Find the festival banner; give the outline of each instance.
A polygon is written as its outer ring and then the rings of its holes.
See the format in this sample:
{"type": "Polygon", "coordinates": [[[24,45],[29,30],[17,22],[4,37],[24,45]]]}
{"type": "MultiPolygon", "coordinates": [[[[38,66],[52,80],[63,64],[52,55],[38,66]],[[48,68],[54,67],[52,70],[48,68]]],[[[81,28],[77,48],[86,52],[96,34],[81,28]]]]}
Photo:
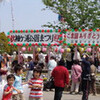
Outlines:
{"type": "Polygon", "coordinates": [[[71,44],[78,43],[76,44],[81,43],[83,43],[86,44],[84,43],[89,44],[100,44],[100,32],[95,32],[91,31],[90,33],[90,31],[86,31],[82,32],[76,31],[78,32],[67,32],[66,34],[67,40],[66,38],[66,43],[73,43],[71,44]]]}
{"type": "Polygon", "coordinates": [[[55,46],[59,44],[58,39],[59,41],[59,32],[57,31],[47,31],[47,30],[42,32],[42,29],[41,32],[37,31],[19,31],[21,32],[16,31],[12,32],[14,31],[10,31],[8,36],[9,38],[9,45],[11,45],[12,43],[12,45],[27,44],[33,44],[36,45],[34,44],[41,45],[46,45],[44,46],[51,45],[55,45],[55,46]]]}

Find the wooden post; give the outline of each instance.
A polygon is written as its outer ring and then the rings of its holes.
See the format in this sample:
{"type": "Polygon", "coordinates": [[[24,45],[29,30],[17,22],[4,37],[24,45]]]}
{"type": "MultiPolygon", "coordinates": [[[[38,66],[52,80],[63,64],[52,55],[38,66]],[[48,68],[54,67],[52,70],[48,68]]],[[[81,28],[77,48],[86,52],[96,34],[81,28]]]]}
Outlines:
{"type": "Polygon", "coordinates": [[[35,61],[35,45],[33,48],[33,61],[35,61]]]}
{"type": "Polygon", "coordinates": [[[48,47],[48,62],[50,59],[50,55],[51,47],[48,47]]]}
{"type": "Polygon", "coordinates": [[[94,60],[94,59],[95,47],[93,47],[92,58],[93,62],[94,60]]]}
{"type": "Polygon", "coordinates": [[[77,54],[77,47],[76,45],[75,49],[74,53],[75,51],[74,56],[75,56],[74,60],[78,59],[77,54]]]}
{"type": "Polygon", "coordinates": [[[20,62],[20,47],[18,45],[18,65],[20,62]]]}

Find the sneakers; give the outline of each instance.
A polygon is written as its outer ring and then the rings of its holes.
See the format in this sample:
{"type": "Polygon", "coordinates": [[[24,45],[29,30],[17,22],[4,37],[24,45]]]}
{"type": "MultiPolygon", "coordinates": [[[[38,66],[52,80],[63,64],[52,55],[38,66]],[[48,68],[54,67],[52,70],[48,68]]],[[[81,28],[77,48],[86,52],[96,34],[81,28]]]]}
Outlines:
{"type": "Polygon", "coordinates": [[[74,95],[75,94],[79,94],[79,92],[70,92],[70,94],[74,95]]]}
{"type": "Polygon", "coordinates": [[[75,92],[75,94],[79,94],[79,92],[75,92]]]}

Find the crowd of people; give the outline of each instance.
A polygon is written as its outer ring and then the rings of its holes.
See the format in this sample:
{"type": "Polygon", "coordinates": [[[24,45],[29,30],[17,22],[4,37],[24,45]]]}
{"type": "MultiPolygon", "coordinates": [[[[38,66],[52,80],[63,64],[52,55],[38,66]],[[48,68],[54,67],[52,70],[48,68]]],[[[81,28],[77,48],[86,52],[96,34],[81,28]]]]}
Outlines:
{"type": "Polygon", "coordinates": [[[82,92],[82,100],[88,100],[88,97],[90,93],[93,93],[94,96],[96,96],[96,74],[100,64],[100,60],[97,56],[94,60],[92,56],[85,53],[81,55],[80,56],[80,52],[77,50],[74,52],[69,52],[65,54],[60,54],[62,53],[55,54],[52,52],[51,52],[48,54],[44,54],[42,51],[38,52],[35,53],[35,59],[33,62],[33,58],[30,56],[26,59],[23,55],[21,51],[19,56],[15,51],[12,56],[8,56],[6,52],[2,55],[0,55],[0,83],[4,78],[7,82],[7,83],[4,87],[3,93],[2,100],[25,100],[23,93],[23,86],[24,84],[28,84],[28,86],[31,90],[30,91],[29,100],[43,100],[43,93],[44,83],[41,74],[42,74],[42,70],[45,69],[47,70],[47,76],[48,80],[47,81],[52,77],[54,80],[55,91],[54,100],[61,100],[63,91],[65,87],[68,88],[70,87],[70,94],[78,94],[82,92]],[[22,81],[22,76],[21,76],[24,71],[25,73],[25,79],[26,80],[22,81]],[[70,72],[71,70],[71,74],[70,72]]]}

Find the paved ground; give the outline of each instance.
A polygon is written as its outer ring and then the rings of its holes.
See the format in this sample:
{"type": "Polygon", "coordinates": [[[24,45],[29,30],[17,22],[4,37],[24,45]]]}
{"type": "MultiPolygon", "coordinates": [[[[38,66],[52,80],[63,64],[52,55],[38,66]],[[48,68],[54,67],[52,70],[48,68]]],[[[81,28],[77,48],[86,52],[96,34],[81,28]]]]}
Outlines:
{"type": "MultiPolygon", "coordinates": [[[[63,95],[62,100],[81,100],[82,95],[71,95],[67,93],[63,93],[63,95]]],[[[44,92],[44,100],[53,100],[54,94],[54,92],[44,92]]],[[[89,98],[89,100],[100,100],[100,95],[94,96],[90,95],[89,98]]]]}
{"type": "MultiPolygon", "coordinates": [[[[63,95],[62,100],[81,100],[82,96],[83,95],[72,95],[68,93],[64,92],[63,95]]],[[[44,99],[42,100],[53,100],[54,96],[54,92],[44,92],[44,99]]],[[[24,94],[25,100],[28,100],[29,96],[30,90],[28,87],[28,85],[25,85],[23,89],[24,89],[24,94]]],[[[100,94],[96,95],[98,96],[94,96],[90,95],[89,97],[89,100],[100,100],[100,94]]],[[[0,85],[0,100],[1,100],[1,99],[2,95],[1,97],[3,91],[3,87],[4,86],[0,85]]]]}

